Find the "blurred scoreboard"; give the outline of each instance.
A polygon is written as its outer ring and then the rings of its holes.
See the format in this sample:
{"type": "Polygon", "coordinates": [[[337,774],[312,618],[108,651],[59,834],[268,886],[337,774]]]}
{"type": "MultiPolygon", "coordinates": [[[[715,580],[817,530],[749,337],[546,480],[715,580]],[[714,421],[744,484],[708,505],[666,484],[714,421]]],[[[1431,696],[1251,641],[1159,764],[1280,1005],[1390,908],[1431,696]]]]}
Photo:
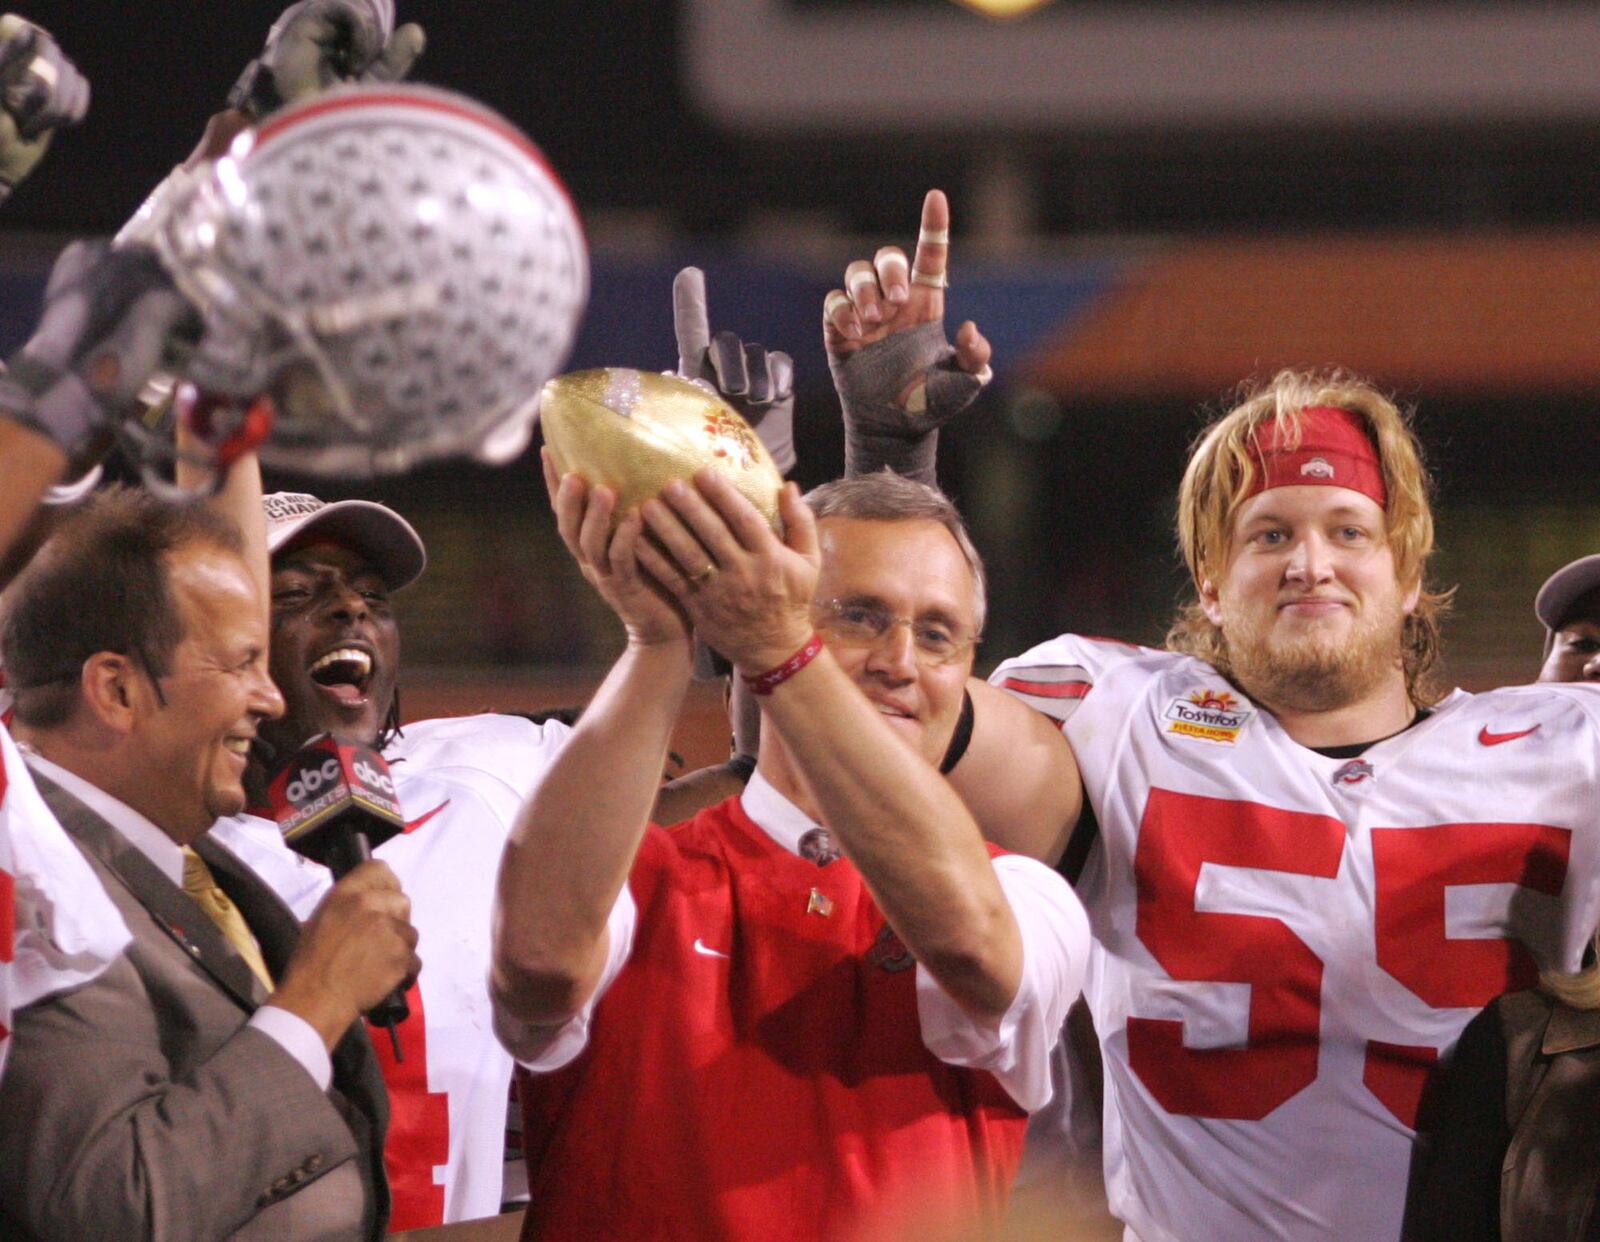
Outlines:
{"type": "Polygon", "coordinates": [[[884,0],[683,0],[687,78],[697,107],[730,130],[766,136],[803,133],[1053,133],[1137,128],[1578,121],[1600,120],[1600,4],[1575,0],[1390,0],[884,0]]]}

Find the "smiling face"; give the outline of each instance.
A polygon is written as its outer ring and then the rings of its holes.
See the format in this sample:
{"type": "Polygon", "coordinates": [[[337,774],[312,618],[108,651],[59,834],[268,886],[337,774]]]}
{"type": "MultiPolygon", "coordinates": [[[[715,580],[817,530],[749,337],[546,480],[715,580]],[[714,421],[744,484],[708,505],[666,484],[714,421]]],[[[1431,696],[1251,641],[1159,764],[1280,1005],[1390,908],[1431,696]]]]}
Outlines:
{"type": "Polygon", "coordinates": [[[842,641],[830,633],[824,618],[818,629],[838,663],[896,731],[930,762],[939,763],[954,732],[975,650],[969,643],[948,663],[933,665],[918,660],[914,626],[964,638],[976,633],[974,576],[953,536],[939,522],[928,520],[881,521],[831,517],[818,522],[821,568],[816,590],[816,599],[881,610],[894,617],[910,619],[914,625],[892,624],[878,641],[866,644],[842,641]]]}
{"type": "Polygon", "coordinates": [[[1271,708],[1322,711],[1345,707],[1404,683],[1400,646],[1404,617],[1418,604],[1419,584],[1399,584],[1382,510],[1371,498],[1348,488],[1288,485],[1263,491],[1241,505],[1232,526],[1226,567],[1219,582],[1202,581],[1199,595],[1207,617],[1223,631],[1234,675],[1245,692],[1271,708]]]}
{"type": "Polygon", "coordinates": [[[218,817],[240,813],[246,805],[243,781],[250,743],[260,727],[283,712],[283,701],[267,672],[267,639],[249,574],[239,556],[201,543],[179,548],[170,558],[170,582],[185,634],[174,651],[167,673],[157,681],[165,706],[152,693],[131,739],[138,752],[138,768],[161,778],[141,781],[137,790],[128,795],[131,804],[180,843],[187,843],[208,829],[218,817]]]}
{"type": "Polygon", "coordinates": [[[1600,587],[1579,597],[1568,610],[1559,629],[1554,633],[1551,648],[1537,680],[1544,682],[1600,681],[1600,587]]]}
{"type": "Polygon", "coordinates": [[[399,634],[382,577],[364,557],[343,545],[321,542],[286,549],[273,558],[272,580],[271,670],[288,703],[285,718],[263,734],[284,758],[316,734],[326,732],[352,742],[373,745],[387,719],[394,696],[398,668],[399,634]]]}

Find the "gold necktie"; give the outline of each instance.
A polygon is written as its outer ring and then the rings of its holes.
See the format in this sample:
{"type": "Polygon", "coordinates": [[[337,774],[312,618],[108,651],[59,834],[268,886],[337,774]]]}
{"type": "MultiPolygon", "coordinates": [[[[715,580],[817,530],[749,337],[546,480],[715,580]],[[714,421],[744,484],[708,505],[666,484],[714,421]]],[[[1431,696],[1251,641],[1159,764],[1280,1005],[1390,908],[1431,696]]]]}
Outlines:
{"type": "Polygon", "coordinates": [[[219,886],[206,862],[191,847],[183,847],[185,891],[214,923],[270,992],[274,986],[256,939],[239,910],[219,886]]]}

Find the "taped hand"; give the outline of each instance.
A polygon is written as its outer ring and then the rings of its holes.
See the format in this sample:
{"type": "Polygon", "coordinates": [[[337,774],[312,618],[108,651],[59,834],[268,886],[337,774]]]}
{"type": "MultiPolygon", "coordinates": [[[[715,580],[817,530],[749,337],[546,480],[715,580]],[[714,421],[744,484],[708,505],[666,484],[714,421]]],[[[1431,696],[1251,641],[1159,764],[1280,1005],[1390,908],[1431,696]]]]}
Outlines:
{"type": "Polygon", "coordinates": [[[902,249],[885,245],[872,260],[855,260],[845,269],[845,288],[831,291],[824,302],[824,334],[830,367],[841,402],[846,432],[846,475],[853,476],[888,468],[933,486],[938,428],[969,407],[992,377],[989,344],[971,321],[962,324],[952,345],[944,333],[944,295],[948,254],[949,207],[943,193],[934,189],[925,198],[915,256],[909,263],[902,249]]]}

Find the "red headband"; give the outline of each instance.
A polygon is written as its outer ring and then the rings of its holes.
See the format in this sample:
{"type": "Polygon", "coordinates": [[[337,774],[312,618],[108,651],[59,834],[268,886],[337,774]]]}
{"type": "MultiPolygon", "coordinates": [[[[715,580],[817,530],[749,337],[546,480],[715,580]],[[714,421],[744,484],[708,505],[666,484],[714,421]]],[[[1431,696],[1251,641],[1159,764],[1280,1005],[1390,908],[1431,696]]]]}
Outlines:
{"type": "Polygon", "coordinates": [[[1381,464],[1363,419],[1345,409],[1318,406],[1302,408],[1299,419],[1300,435],[1298,444],[1291,448],[1282,442],[1279,422],[1275,417],[1257,425],[1248,447],[1256,470],[1247,498],[1270,488],[1303,485],[1345,487],[1367,496],[1381,507],[1386,507],[1387,495],[1381,464]]]}

